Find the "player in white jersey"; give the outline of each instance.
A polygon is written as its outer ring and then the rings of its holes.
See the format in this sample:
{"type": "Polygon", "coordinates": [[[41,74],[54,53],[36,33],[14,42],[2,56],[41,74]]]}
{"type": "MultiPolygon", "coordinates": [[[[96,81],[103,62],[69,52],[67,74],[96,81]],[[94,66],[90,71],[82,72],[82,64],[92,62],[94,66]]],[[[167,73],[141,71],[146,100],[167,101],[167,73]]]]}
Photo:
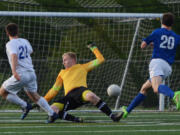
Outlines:
{"type": "Polygon", "coordinates": [[[12,76],[3,83],[0,89],[0,95],[5,99],[22,107],[24,111],[20,119],[24,119],[32,108],[31,104],[28,103],[24,101],[24,100],[17,96],[17,93],[22,89],[24,89],[26,93],[32,101],[39,105],[42,109],[46,111],[50,117],[58,117],[58,115],[53,111],[49,105],[46,100],[37,93],[37,86],[36,75],[33,66],[30,54],[34,51],[33,50],[28,40],[21,38],[18,37],[18,26],[14,23],[10,23],[5,28],[7,36],[8,36],[10,41],[6,43],[6,51],[11,68],[12,72],[12,76]]]}

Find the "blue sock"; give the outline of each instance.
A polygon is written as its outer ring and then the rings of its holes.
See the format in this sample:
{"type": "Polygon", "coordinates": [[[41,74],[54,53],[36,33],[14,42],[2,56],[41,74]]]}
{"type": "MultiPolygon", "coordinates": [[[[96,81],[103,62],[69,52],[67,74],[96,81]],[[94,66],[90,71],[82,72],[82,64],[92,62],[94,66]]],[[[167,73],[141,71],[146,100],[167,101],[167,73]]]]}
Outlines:
{"type": "Polygon", "coordinates": [[[139,93],[132,101],[129,106],[128,106],[126,110],[127,110],[128,114],[129,113],[137,106],[147,97],[141,93],[139,93]]]}
{"type": "Polygon", "coordinates": [[[158,92],[163,94],[171,98],[171,100],[174,96],[174,93],[168,86],[164,85],[160,84],[162,85],[159,85],[158,90],[158,92]]]}

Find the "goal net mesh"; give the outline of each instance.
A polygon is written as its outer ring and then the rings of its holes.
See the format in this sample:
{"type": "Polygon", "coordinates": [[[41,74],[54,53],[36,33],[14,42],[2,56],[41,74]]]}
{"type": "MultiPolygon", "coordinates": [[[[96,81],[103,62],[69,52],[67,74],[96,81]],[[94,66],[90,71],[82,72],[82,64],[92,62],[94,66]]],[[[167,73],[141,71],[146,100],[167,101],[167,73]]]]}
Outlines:
{"type": "MultiPolygon", "coordinates": [[[[88,41],[96,42],[97,46],[106,59],[106,62],[88,74],[87,82],[89,88],[106,102],[112,108],[114,108],[117,97],[108,97],[107,92],[107,87],[111,84],[116,84],[121,85],[122,80],[133,39],[135,35],[135,42],[131,59],[120,99],[120,106],[129,104],[131,101],[139,91],[142,84],[148,77],[148,66],[152,51],[152,47],[150,46],[144,50],[140,50],[140,44],[143,38],[152,32],[153,29],[160,26],[160,22],[159,19],[141,19],[140,25],[136,36],[135,33],[137,26],[138,18],[82,18],[44,17],[12,16],[0,16],[0,27],[1,35],[0,40],[1,48],[0,48],[3,53],[1,56],[0,79],[1,84],[9,77],[11,76],[11,71],[7,59],[5,51],[5,45],[8,39],[5,33],[4,28],[9,22],[13,22],[19,24],[20,36],[29,40],[33,48],[34,52],[32,56],[34,67],[36,71],[38,84],[38,93],[43,96],[53,85],[59,72],[63,68],[62,61],[62,55],[64,52],[71,51],[77,53],[78,63],[85,63],[96,58],[86,46],[88,41]]],[[[10,4],[7,5],[10,11],[46,11],[37,7],[35,2],[33,6],[29,5],[20,6],[17,4],[10,4]]],[[[13,109],[17,109],[17,106],[15,106],[0,97],[0,110],[13,109]]],[[[24,93],[24,91],[21,91],[17,94],[22,98],[29,102],[31,102],[24,93]]],[[[157,100],[147,101],[148,105],[157,106],[158,100],[158,95],[157,100]]],[[[57,97],[50,102],[51,103],[64,95],[63,88],[59,93],[57,97]]],[[[83,108],[89,109],[93,109],[93,105],[87,105],[83,108]]],[[[179,68],[175,69],[174,73],[175,75],[179,68]]]]}

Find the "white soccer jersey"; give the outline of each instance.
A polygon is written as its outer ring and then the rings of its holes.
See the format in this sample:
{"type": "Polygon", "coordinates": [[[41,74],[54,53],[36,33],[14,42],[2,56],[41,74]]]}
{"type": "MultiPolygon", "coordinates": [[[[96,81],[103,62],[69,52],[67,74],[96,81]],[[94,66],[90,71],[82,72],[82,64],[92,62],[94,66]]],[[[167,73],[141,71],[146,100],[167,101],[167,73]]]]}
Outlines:
{"type": "Polygon", "coordinates": [[[18,39],[13,39],[8,42],[7,41],[6,48],[6,52],[8,57],[9,63],[12,69],[12,63],[11,56],[12,54],[16,54],[18,58],[17,66],[16,68],[16,72],[21,73],[19,72],[28,71],[34,71],[34,70],[31,57],[30,55],[33,51],[33,50],[29,42],[25,39],[21,38],[16,38],[18,39]]]}

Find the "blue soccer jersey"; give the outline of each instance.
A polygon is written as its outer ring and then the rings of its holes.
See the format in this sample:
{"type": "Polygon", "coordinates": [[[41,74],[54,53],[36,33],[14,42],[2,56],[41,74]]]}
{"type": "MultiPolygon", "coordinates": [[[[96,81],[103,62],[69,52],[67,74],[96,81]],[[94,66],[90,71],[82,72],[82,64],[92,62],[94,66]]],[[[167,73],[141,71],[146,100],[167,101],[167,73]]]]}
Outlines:
{"type": "Polygon", "coordinates": [[[155,58],[160,58],[166,61],[171,65],[174,61],[175,56],[177,47],[180,43],[180,36],[175,33],[171,30],[169,30],[165,28],[159,28],[155,30],[146,38],[144,40],[147,44],[151,44],[149,43],[153,42],[154,46],[152,57],[152,59],[155,58]]]}

